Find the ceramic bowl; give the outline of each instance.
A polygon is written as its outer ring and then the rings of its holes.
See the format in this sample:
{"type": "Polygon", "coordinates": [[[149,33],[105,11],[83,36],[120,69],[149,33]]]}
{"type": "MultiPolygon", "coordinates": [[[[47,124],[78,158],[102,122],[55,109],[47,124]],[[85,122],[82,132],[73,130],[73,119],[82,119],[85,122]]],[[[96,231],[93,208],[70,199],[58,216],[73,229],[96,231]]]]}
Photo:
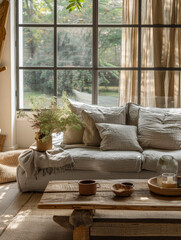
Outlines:
{"type": "Polygon", "coordinates": [[[132,194],[134,190],[134,186],[121,184],[119,183],[115,184],[111,187],[111,189],[116,195],[117,196],[123,197],[127,197],[131,195],[132,194]]]}

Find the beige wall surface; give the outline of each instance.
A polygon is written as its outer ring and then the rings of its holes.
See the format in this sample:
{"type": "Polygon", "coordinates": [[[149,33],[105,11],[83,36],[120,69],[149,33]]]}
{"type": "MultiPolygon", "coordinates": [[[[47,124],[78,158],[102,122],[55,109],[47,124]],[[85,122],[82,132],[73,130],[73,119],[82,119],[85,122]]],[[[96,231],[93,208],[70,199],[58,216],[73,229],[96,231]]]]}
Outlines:
{"type": "Polygon", "coordinates": [[[0,73],[0,129],[2,129],[2,134],[5,134],[7,137],[4,146],[4,151],[18,148],[25,148],[30,146],[34,141],[34,131],[30,127],[26,120],[22,119],[16,119],[16,98],[15,93],[16,87],[15,56],[15,5],[14,7],[15,1],[11,0],[10,3],[10,14],[8,19],[7,30],[6,40],[1,65],[7,66],[7,70],[0,73]]]}

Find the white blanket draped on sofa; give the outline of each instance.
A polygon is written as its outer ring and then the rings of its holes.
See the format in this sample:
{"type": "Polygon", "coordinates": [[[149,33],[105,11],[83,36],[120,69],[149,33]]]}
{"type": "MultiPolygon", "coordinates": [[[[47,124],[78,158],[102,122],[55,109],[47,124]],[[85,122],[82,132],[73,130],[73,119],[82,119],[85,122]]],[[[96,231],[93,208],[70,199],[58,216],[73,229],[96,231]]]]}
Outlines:
{"type": "Polygon", "coordinates": [[[54,148],[56,149],[49,150],[45,152],[39,152],[35,150],[31,149],[29,149],[23,152],[19,157],[19,165],[23,168],[25,172],[27,177],[37,176],[39,169],[45,169],[44,174],[46,174],[46,172],[50,174],[60,169],[68,168],[72,168],[74,163],[72,158],[68,152],[63,150],[62,148],[54,148]]]}

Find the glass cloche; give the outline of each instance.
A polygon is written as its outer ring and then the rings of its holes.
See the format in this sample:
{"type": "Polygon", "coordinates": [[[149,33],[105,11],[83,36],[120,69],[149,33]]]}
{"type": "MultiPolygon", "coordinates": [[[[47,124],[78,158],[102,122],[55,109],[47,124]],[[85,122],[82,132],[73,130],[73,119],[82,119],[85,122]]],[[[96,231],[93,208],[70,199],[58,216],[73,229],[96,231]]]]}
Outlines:
{"type": "Polygon", "coordinates": [[[165,173],[172,173],[176,174],[177,177],[178,169],[178,163],[177,161],[173,156],[169,155],[163,155],[159,160],[157,164],[157,171],[158,173],[157,182],[159,186],[162,186],[162,174],[165,173]]]}

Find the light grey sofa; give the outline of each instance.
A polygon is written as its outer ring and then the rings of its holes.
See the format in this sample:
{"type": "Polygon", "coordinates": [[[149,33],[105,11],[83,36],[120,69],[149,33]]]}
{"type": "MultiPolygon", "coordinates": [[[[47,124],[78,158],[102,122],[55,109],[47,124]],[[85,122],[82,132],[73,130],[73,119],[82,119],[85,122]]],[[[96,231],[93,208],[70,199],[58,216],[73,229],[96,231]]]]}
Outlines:
{"type": "MultiPolygon", "coordinates": [[[[176,149],[165,150],[159,149],[144,149],[143,152],[131,151],[121,151],[117,150],[109,151],[101,151],[99,147],[86,146],[82,144],[83,145],[71,146],[66,146],[66,151],[68,151],[72,157],[74,161],[75,165],[73,169],[69,169],[61,170],[57,172],[53,172],[48,169],[40,169],[36,178],[34,176],[27,178],[25,173],[23,169],[18,165],[17,172],[17,179],[20,192],[35,191],[43,191],[50,180],[63,180],[96,179],[146,179],[150,179],[149,178],[157,175],[157,163],[159,159],[162,155],[171,155],[178,160],[179,172],[181,174],[181,149],[176,150],[176,149]]],[[[157,113],[162,113],[181,114],[181,109],[169,109],[151,108],[143,107],[132,103],[126,104],[126,124],[131,125],[138,126],[139,117],[139,113],[140,109],[150,112],[157,113]]]]}

